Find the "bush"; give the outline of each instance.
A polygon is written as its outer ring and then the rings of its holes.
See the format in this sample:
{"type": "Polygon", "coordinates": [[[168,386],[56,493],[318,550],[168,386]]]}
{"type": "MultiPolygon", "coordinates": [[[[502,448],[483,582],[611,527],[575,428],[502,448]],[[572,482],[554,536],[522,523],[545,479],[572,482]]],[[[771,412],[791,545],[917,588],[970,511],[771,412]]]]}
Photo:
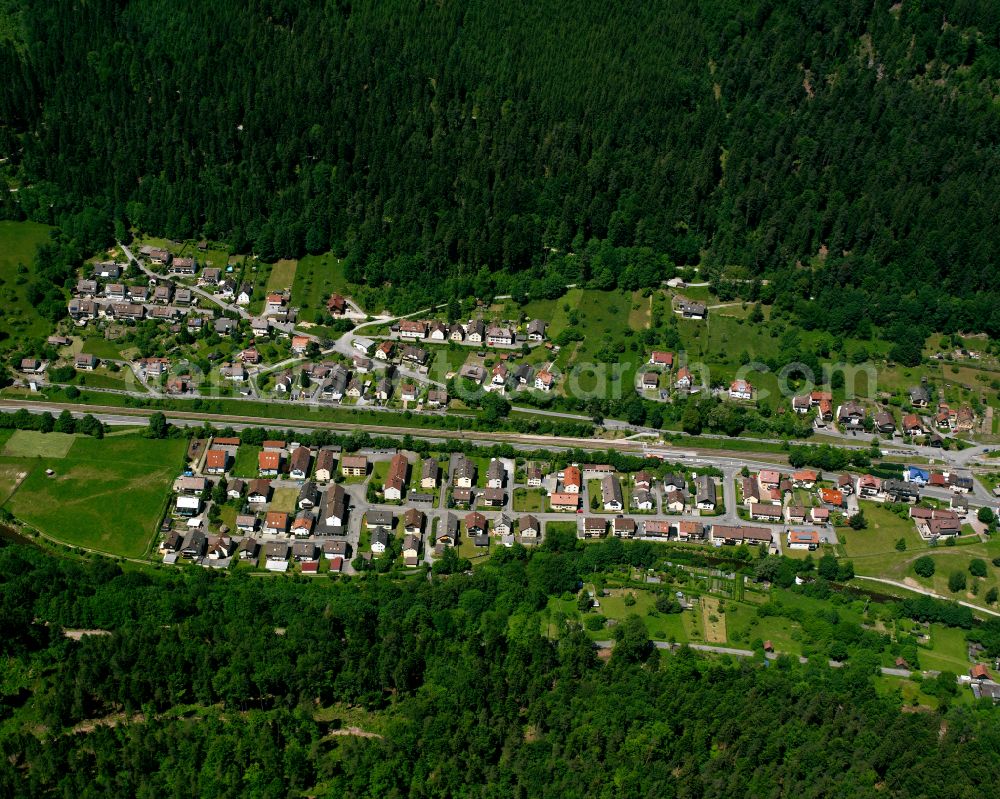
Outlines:
{"type": "Polygon", "coordinates": [[[987,591],[984,598],[987,604],[996,604],[998,600],[998,589],[994,586],[987,591]]]}
{"type": "Polygon", "coordinates": [[[983,506],[977,511],[977,518],[981,523],[989,525],[993,522],[995,518],[994,513],[991,508],[983,506]]]}
{"type": "Polygon", "coordinates": [[[587,616],[584,623],[587,630],[596,631],[605,627],[605,619],[603,616],[596,614],[592,614],[587,616]]]}
{"type": "Polygon", "coordinates": [[[969,565],[969,573],[976,577],[987,577],[987,566],[984,560],[977,558],[972,560],[969,565]]]}
{"type": "Polygon", "coordinates": [[[967,585],[967,581],[965,573],[960,571],[955,571],[949,576],[948,583],[949,590],[954,593],[966,589],[967,585]]]}
{"type": "Polygon", "coordinates": [[[934,559],[929,556],[923,556],[914,561],[914,572],[919,576],[926,578],[932,577],[936,569],[934,559]]]}

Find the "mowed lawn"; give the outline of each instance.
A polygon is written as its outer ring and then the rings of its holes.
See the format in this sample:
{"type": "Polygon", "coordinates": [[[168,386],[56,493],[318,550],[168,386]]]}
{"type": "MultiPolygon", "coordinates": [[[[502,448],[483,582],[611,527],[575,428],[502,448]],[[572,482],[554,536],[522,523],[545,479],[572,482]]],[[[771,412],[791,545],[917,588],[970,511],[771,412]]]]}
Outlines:
{"type": "Polygon", "coordinates": [[[27,430],[15,430],[3,447],[2,454],[7,457],[22,458],[38,457],[51,458],[65,458],[77,439],[74,435],[62,433],[44,433],[27,430]]]}
{"type": "Polygon", "coordinates": [[[296,273],[297,262],[295,260],[283,259],[275,262],[272,267],[266,286],[268,291],[283,291],[292,289],[296,273]]]}
{"type": "Polygon", "coordinates": [[[50,328],[50,323],[38,314],[34,306],[27,301],[28,280],[19,283],[19,278],[29,277],[33,259],[38,245],[48,240],[50,228],[45,225],[29,222],[0,221],[0,300],[7,312],[0,318],[0,331],[6,332],[12,340],[44,335],[50,328]],[[18,268],[23,265],[28,271],[25,275],[19,274],[18,268]]]}
{"type": "Polygon", "coordinates": [[[145,553],[166,502],[172,481],[181,469],[187,445],[185,440],[151,440],[134,435],[100,440],[77,436],[64,457],[42,455],[19,459],[30,472],[6,503],[6,507],[17,517],[53,537],[69,544],[135,558],[145,553]],[[55,470],[52,476],[45,475],[48,468],[55,470]]]}

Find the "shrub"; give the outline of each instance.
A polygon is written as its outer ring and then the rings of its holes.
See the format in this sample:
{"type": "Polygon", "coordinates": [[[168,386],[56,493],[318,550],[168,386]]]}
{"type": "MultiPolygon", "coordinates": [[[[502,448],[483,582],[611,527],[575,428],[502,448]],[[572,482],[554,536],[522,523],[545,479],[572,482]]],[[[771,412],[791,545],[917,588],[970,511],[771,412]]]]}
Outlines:
{"type": "Polygon", "coordinates": [[[960,571],[955,571],[949,576],[948,583],[949,590],[954,593],[964,590],[967,586],[967,581],[965,573],[960,571]]]}
{"type": "Polygon", "coordinates": [[[919,576],[926,578],[932,577],[936,570],[934,559],[929,556],[923,556],[914,561],[914,572],[919,576]]]}
{"type": "Polygon", "coordinates": [[[969,573],[976,577],[987,577],[987,566],[984,560],[977,558],[972,560],[969,565],[969,573]]]}

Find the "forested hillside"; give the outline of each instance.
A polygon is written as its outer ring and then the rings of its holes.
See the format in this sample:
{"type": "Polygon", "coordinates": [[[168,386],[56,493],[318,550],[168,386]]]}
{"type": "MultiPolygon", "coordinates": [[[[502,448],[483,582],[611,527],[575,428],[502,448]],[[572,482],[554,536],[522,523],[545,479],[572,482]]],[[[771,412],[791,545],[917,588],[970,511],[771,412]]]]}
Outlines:
{"type": "Polygon", "coordinates": [[[614,542],[576,549],[547,541],[541,551],[506,550],[470,575],[401,582],[379,577],[332,584],[326,580],[257,579],[194,569],[166,573],[125,571],[107,559],[78,564],[23,547],[0,546],[0,752],[0,795],[95,797],[549,797],[876,797],[967,799],[994,795],[1000,756],[1000,733],[994,709],[984,705],[927,713],[904,713],[896,696],[880,696],[872,686],[872,660],[851,660],[842,670],[791,662],[726,666],[684,650],[670,655],[653,649],[637,616],[619,625],[611,661],[604,663],[579,627],[564,625],[555,638],[542,637],[538,614],[548,594],[575,587],[578,571],[624,559],[643,563],[651,548],[614,542]],[[63,636],[63,627],[108,631],[74,640],[63,636]]]}
{"type": "Polygon", "coordinates": [[[572,281],[603,287],[648,285],[671,273],[671,265],[702,262],[724,296],[740,293],[785,305],[810,324],[848,335],[874,320],[896,341],[927,328],[1000,331],[998,228],[1000,108],[1000,5],[990,0],[728,0],[598,3],[582,0],[432,2],[323,0],[3,0],[0,24],[0,151],[17,192],[4,195],[2,208],[100,240],[130,226],[171,237],[207,236],[268,258],[331,250],[350,256],[347,275],[355,281],[408,287],[422,297],[502,291],[539,295],[572,281]],[[777,277],[769,286],[726,280],[777,277]]]}

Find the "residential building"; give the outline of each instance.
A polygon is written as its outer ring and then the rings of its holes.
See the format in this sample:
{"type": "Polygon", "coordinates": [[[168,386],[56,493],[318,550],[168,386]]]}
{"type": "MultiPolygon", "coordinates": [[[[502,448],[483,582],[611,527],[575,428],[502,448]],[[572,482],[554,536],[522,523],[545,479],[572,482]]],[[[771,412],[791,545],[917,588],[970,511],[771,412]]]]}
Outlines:
{"type": "Polygon", "coordinates": [[[368,465],[367,457],[362,455],[344,455],[341,461],[341,471],[344,476],[363,476],[367,475],[368,465]]]}
{"type": "Polygon", "coordinates": [[[389,470],[383,486],[383,496],[388,500],[401,500],[404,495],[405,485],[409,467],[407,457],[401,453],[396,453],[390,462],[389,470]]]}
{"type": "Polygon", "coordinates": [[[607,511],[622,511],[624,506],[623,501],[622,486],[616,477],[612,475],[607,475],[601,480],[602,500],[603,508],[607,511]]]}

